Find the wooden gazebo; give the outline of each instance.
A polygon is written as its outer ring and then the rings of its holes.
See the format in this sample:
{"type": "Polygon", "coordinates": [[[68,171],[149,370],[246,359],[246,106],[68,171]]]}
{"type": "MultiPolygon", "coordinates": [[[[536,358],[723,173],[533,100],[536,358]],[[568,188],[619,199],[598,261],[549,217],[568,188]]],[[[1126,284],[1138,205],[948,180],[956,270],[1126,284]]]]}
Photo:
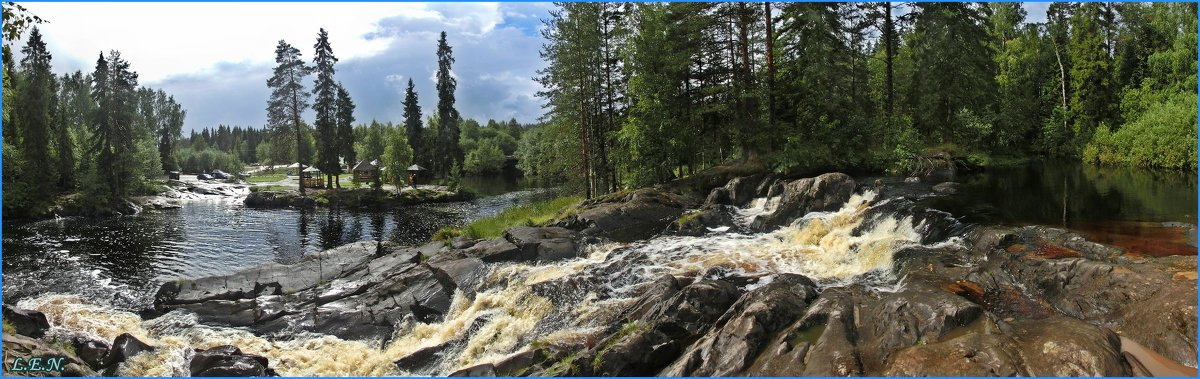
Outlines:
{"type": "Polygon", "coordinates": [[[325,181],[320,170],[310,166],[303,170],[300,175],[300,185],[306,188],[324,188],[325,181]]]}

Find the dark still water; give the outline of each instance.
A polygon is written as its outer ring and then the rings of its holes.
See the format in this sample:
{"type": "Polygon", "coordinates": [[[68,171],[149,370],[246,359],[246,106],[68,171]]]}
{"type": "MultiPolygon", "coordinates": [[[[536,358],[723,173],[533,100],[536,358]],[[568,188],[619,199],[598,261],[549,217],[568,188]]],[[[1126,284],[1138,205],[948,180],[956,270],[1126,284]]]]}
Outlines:
{"type": "Polygon", "coordinates": [[[478,218],[495,214],[514,205],[550,196],[550,192],[542,190],[518,190],[465,202],[420,205],[384,211],[356,210],[336,208],[262,210],[243,207],[240,199],[200,200],[184,203],[183,208],[116,218],[70,218],[23,224],[5,223],[3,227],[3,294],[6,302],[50,292],[77,294],[121,307],[137,309],[148,304],[148,298],[162,281],[227,274],[269,262],[293,263],[306,253],[321,251],[348,243],[367,240],[380,240],[412,245],[426,242],[435,231],[444,226],[457,226],[478,218]]]}
{"type": "Polygon", "coordinates": [[[1133,252],[1148,255],[1196,255],[1197,193],[1197,175],[1193,172],[1120,167],[1101,167],[1075,162],[1036,162],[1023,166],[991,169],[986,172],[960,176],[954,180],[960,183],[957,194],[924,199],[925,206],[949,212],[964,222],[977,224],[1050,225],[1076,230],[1093,240],[1125,247],[1133,252]]]}

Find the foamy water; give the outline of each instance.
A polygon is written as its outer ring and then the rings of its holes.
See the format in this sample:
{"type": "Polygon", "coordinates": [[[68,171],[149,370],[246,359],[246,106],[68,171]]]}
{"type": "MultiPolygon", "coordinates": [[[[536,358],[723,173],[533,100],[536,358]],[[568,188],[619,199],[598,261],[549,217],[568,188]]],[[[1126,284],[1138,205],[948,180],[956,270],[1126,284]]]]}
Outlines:
{"type": "MultiPolygon", "coordinates": [[[[136,314],[85,303],[75,296],[47,295],[23,301],[18,305],[46,313],[57,335],[81,334],[107,341],[127,332],[160,349],[140,355],[123,364],[117,373],[130,376],[184,376],[193,351],[225,344],[238,346],[244,352],[268,357],[271,367],[284,376],[368,376],[446,374],[457,369],[496,361],[526,348],[536,338],[539,342],[574,341],[589,338],[634,300],[632,288],[648,283],[662,274],[697,277],[717,266],[730,274],[763,278],[758,285],[770,280],[770,274],[791,273],[806,275],[827,286],[867,278],[884,284],[896,282],[892,276],[893,252],[919,243],[921,237],[911,219],[868,215],[876,194],[870,192],[854,196],[838,211],[810,214],[776,231],[758,234],[721,233],[702,237],[665,236],[634,244],[608,244],[587,246],[587,257],[542,264],[491,264],[473,298],[457,291],[444,321],[430,324],[409,321],[396,327],[394,337],[385,345],[375,341],[348,341],[326,335],[300,335],[288,340],[270,340],[240,329],[198,325],[194,316],[178,311],[144,322],[136,314]],[[535,293],[534,285],[590,274],[587,270],[623,263],[622,259],[635,256],[640,258],[620,272],[622,282],[599,287],[558,308],[553,301],[535,293]],[[433,372],[401,372],[392,362],[418,350],[453,342],[433,372]],[[473,324],[479,327],[467,339],[463,336],[473,324]]],[[[760,215],[774,212],[774,199],[759,200],[739,214],[738,221],[747,224],[760,215]]]]}

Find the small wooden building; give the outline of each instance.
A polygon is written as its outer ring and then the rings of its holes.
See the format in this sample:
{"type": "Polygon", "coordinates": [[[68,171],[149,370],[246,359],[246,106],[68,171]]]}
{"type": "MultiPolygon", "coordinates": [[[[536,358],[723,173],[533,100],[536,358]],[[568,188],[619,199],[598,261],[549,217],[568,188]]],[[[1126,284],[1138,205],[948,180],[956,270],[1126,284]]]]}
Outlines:
{"type": "Polygon", "coordinates": [[[362,160],[351,169],[352,173],[356,181],[365,182],[371,182],[377,179],[380,173],[379,162],[376,160],[362,160]]]}
{"type": "Polygon", "coordinates": [[[409,173],[409,183],[414,186],[420,184],[427,184],[429,179],[428,171],[424,168],[414,163],[405,170],[409,173]]]}
{"type": "Polygon", "coordinates": [[[322,173],[319,169],[310,166],[306,168],[301,172],[300,179],[300,185],[306,188],[324,188],[325,182],[322,173]]]}

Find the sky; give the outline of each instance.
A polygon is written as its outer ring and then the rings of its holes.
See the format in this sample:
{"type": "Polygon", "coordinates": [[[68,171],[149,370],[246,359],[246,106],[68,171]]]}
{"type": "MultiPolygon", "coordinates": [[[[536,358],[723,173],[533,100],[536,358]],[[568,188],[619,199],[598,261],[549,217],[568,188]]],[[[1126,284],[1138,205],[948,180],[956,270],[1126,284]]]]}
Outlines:
{"type": "MultiPolygon", "coordinates": [[[[326,28],[337,62],[335,79],[343,83],[356,104],[355,117],[358,123],[402,120],[402,101],[407,80],[413,79],[425,117],[435,110],[436,39],[445,30],[456,60],[452,73],[458,80],[456,106],[463,117],[534,122],[543,114],[542,101],[536,94],[541,88],[533,79],[545,64],[539,56],[543,40],[538,29],[554,5],[547,3],[313,3],[96,3],[22,3],[25,7],[50,23],[39,25],[53,57],[52,63],[55,73],[92,72],[99,53],[117,49],[139,75],[140,85],[163,90],[175,97],[187,111],[184,130],[197,130],[222,124],[260,127],[266,124],[265,105],[270,93],[265,84],[274,66],[274,49],[281,38],[299,49],[310,62],[318,30],[326,28]]],[[[1047,3],[1025,3],[1031,23],[1043,21],[1047,3]]]]}
{"type": "Polygon", "coordinates": [[[550,3],[23,3],[28,10],[50,22],[39,26],[52,54],[53,72],[93,71],[99,53],[117,49],[139,75],[140,85],[161,89],[174,96],[188,110],[184,130],[196,130],[221,124],[262,127],[266,122],[267,81],[274,66],[274,49],[281,38],[301,50],[306,61],[311,61],[318,30],[326,28],[337,62],[335,78],[349,91],[356,105],[356,122],[401,121],[404,88],[412,78],[426,118],[435,108],[436,41],[440,32],[445,30],[456,60],[452,73],[458,80],[456,105],[463,117],[532,122],[542,115],[542,100],[535,95],[542,87],[532,80],[545,65],[539,54],[543,40],[538,29],[552,7],[550,3]]]}

